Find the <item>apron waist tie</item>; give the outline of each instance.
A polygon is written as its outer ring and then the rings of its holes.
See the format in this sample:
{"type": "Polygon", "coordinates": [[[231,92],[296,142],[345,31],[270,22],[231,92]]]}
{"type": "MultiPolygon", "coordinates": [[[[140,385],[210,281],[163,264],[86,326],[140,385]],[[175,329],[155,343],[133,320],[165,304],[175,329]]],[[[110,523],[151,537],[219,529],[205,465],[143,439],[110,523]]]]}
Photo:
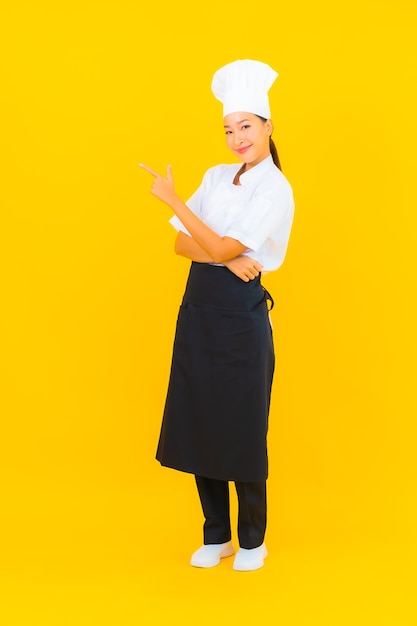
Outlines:
{"type": "Polygon", "coordinates": [[[262,286],[264,291],[264,299],[267,303],[268,312],[269,311],[271,311],[273,309],[274,305],[274,301],[269,291],[262,286]],[[269,305],[268,306],[268,301],[271,304],[269,305]]]}

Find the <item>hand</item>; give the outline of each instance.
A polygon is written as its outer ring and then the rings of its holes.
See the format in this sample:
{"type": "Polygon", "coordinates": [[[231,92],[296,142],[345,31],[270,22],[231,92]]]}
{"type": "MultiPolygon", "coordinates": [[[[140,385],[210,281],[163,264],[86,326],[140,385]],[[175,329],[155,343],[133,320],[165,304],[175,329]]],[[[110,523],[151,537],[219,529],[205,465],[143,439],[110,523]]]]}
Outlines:
{"type": "Polygon", "coordinates": [[[233,273],[246,283],[252,280],[257,277],[264,267],[257,261],[249,257],[244,255],[240,255],[224,263],[225,266],[233,273]]]}
{"type": "Polygon", "coordinates": [[[146,165],[142,164],[138,164],[144,169],[154,176],[154,181],[150,192],[159,199],[170,206],[171,206],[177,197],[175,191],[171,168],[171,164],[167,166],[167,178],[165,178],[146,165]]]}

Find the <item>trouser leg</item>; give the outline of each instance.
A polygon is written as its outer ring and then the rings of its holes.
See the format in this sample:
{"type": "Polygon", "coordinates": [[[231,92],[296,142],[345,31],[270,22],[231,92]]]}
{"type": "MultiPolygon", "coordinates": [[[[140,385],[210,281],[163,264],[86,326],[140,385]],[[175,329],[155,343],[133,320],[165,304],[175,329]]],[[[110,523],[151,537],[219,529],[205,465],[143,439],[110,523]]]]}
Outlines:
{"type": "Polygon", "coordinates": [[[238,531],[239,543],[241,548],[250,549],[258,547],[263,543],[265,534],[267,517],[266,492],[266,481],[262,482],[235,482],[239,505],[238,522],[238,531]]]}
{"type": "Polygon", "coordinates": [[[214,544],[225,543],[231,540],[230,516],[229,505],[229,486],[227,481],[220,481],[199,476],[195,476],[198,491],[205,519],[204,528],[204,544],[214,544]]]}

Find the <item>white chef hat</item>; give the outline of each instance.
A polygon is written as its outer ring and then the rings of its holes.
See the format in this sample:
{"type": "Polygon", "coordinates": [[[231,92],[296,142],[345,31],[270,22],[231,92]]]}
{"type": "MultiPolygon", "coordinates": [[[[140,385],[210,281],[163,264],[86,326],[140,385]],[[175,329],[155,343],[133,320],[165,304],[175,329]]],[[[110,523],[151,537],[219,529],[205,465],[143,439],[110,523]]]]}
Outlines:
{"type": "Polygon", "coordinates": [[[267,119],[271,117],[268,96],[268,91],[279,74],[268,65],[256,60],[237,60],[222,67],[214,73],[211,88],[216,98],[223,103],[223,117],[233,112],[244,111],[258,115],[267,119]]]}

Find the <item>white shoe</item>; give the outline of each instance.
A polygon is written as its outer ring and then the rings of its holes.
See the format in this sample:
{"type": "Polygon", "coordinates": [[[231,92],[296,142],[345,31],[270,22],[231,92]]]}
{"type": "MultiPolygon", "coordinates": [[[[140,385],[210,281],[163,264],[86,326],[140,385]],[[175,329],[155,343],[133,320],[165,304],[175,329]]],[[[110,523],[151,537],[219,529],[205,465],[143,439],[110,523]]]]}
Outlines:
{"type": "Polygon", "coordinates": [[[258,569],[262,567],[264,563],[264,559],[268,554],[265,544],[263,543],[262,545],[256,548],[252,549],[248,549],[240,548],[236,555],[234,560],[233,569],[239,571],[250,571],[258,569]]]}
{"type": "Polygon", "coordinates": [[[204,568],[209,568],[217,565],[220,563],[220,559],[233,555],[235,551],[232,542],[230,541],[222,544],[209,544],[201,546],[197,551],[193,553],[190,563],[192,566],[204,568]]]}

